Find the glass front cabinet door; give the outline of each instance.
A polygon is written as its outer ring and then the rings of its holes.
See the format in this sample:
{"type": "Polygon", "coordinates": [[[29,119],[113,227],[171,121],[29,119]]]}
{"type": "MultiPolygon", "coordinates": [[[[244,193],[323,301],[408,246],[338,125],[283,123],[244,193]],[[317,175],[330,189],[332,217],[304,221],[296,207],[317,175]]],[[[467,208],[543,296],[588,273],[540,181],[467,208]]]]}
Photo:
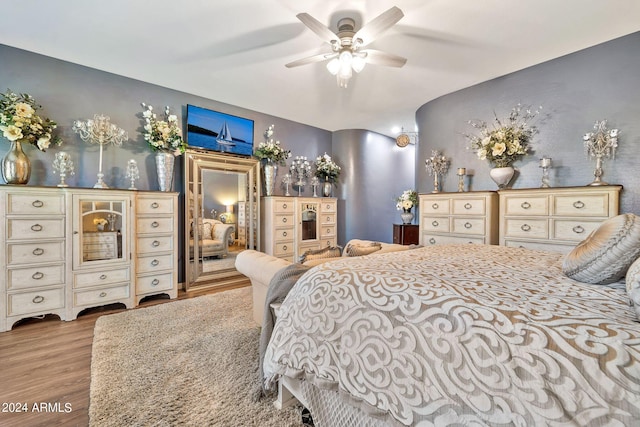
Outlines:
{"type": "Polygon", "coordinates": [[[313,249],[311,250],[319,249],[319,237],[320,233],[318,217],[319,213],[319,202],[315,201],[302,201],[299,205],[298,236],[298,252],[297,257],[299,257],[308,250],[313,249]]]}

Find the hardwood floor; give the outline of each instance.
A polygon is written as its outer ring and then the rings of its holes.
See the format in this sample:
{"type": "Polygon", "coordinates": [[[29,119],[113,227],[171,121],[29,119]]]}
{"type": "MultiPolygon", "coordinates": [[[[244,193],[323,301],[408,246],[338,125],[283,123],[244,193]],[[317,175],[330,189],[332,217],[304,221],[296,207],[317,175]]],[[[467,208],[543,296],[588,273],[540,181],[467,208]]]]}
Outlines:
{"type": "MultiPolygon", "coordinates": [[[[87,426],[89,422],[88,411],[89,407],[91,356],[94,325],[99,316],[125,311],[123,308],[108,306],[101,308],[92,309],[75,320],[67,322],[60,321],[57,316],[48,316],[43,319],[28,319],[17,325],[10,331],[0,333],[0,408],[0,426],[23,427],[50,426],[87,426]]],[[[225,288],[204,287],[200,289],[194,288],[188,293],[180,291],[178,299],[190,298],[238,287],[249,286],[248,280],[243,284],[238,284],[225,288]]],[[[142,303],[140,307],[175,301],[167,299],[154,299],[142,303]]]]}

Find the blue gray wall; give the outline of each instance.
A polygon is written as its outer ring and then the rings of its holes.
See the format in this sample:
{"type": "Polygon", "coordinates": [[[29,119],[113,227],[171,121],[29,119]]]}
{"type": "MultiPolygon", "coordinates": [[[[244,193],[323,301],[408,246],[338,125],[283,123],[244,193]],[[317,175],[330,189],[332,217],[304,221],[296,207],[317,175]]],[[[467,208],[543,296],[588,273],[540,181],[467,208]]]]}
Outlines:
{"type": "Polygon", "coordinates": [[[494,110],[499,117],[505,117],[516,103],[535,106],[542,105],[545,117],[537,122],[540,132],[533,141],[534,154],[515,164],[519,174],[512,184],[513,188],[539,187],[541,182],[540,157],[547,156],[552,157],[551,186],[583,186],[593,181],[595,162],[584,155],[582,136],[591,129],[596,120],[608,119],[609,128],[618,128],[621,132],[616,159],[605,161],[603,178],[607,183],[624,185],[620,211],[640,213],[640,73],[640,32],[600,45],[453,93],[424,104],[416,113],[416,120],[420,130],[420,140],[416,158],[416,185],[420,192],[431,192],[433,180],[427,173],[424,162],[434,148],[441,150],[452,159],[451,171],[445,177],[443,190],[457,191],[456,169],[461,166],[473,171],[472,190],[493,190],[497,187],[489,178],[489,163],[478,160],[473,152],[467,149],[468,142],[462,134],[475,131],[466,122],[470,119],[492,120],[494,110]]]}

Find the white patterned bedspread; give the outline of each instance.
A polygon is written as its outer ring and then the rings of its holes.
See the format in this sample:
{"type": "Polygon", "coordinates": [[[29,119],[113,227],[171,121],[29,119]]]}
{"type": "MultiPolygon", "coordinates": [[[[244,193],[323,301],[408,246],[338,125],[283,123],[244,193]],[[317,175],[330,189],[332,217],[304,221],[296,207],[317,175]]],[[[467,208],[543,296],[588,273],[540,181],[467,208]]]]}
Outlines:
{"type": "Polygon", "coordinates": [[[351,403],[395,425],[588,426],[640,426],[640,326],[624,289],[578,283],[561,274],[562,255],[500,246],[454,245],[433,247],[333,261],[309,270],[295,285],[281,307],[264,363],[267,380],[275,380],[280,375],[303,378],[322,388],[338,390],[351,403]]]}

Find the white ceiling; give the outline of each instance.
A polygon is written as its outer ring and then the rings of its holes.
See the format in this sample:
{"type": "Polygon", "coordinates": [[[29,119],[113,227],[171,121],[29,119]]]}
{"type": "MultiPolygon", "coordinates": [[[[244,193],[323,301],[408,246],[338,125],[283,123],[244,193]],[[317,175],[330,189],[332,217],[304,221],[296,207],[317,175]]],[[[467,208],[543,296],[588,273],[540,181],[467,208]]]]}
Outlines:
{"type": "Polygon", "coordinates": [[[57,1],[21,0],[3,3],[0,43],[23,49],[333,131],[343,129],[367,129],[395,137],[392,126],[413,130],[416,110],[425,103],[442,95],[640,30],[640,0],[258,0],[71,0],[57,1]],[[409,59],[403,69],[370,65],[353,77],[345,90],[339,87],[322,62],[289,69],[284,64],[303,57],[330,51],[330,47],[296,18],[297,13],[306,12],[334,29],[338,19],[347,16],[356,18],[356,29],[395,4],[405,15],[394,27],[381,35],[369,47],[394,53],[409,59]]]}

